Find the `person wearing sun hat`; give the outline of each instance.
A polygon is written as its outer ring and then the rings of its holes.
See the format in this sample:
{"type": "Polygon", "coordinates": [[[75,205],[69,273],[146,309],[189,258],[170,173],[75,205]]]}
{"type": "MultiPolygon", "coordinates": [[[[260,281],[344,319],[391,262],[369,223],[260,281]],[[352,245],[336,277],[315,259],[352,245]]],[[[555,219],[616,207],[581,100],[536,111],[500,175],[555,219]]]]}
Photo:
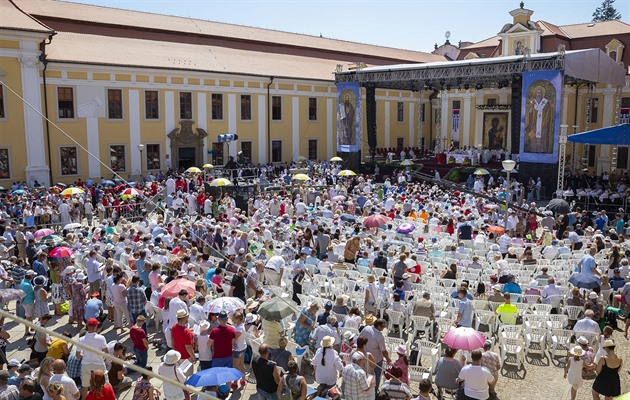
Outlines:
{"type": "MultiPolygon", "coordinates": [[[[178,364],[181,358],[181,354],[175,350],[169,350],[162,358],[163,362],[159,366],[157,372],[160,376],[169,378],[173,381],[181,382],[183,384],[187,379],[185,375],[178,366],[178,364]]],[[[185,396],[184,391],[178,387],[172,385],[165,381],[163,384],[162,389],[165,400],[184,400],[185,396]]]]}
{"type": "Polygon", "coordinates": [[[339,371],[340,373],[343,367],[342,361],[337,352],[337,351],[332,348],[337,340],[334,336],[325,336],[318,342],[319,346],[313,358],[312,363],[313,367],[315,370],[315,381],[318,385],[317,390],[319,396],[325,395],[329,389],[336,385],[339,371]]]}
{"type": "Polygon", "coordinates": [[[596,367],[597,376],[593,384],[592,390],[594,399],[599,399],[601,395],[608,399],[621,395],[620,371],[623,369],[623,360],[615,352],[615,342],[611,339],[606,339],[601,346],[605,350],[606,355],[600,359],[596,367]]]}
{"type": "Polygon", "coordinates": [[[578,345],[569,350],[564,370],[564,378],[568,381],[571,386],[571,400],[575,400],[577,394],[577,390],[583,385],[582,370],[584,362],[583,356],[586,352],[578,345]]]}
{"type": "Polygon", "coordinates": [[[399,378],[404,384],[409,385],[409,381],[408,372],[409,361],[407,355],[407,349],[405,345],[398,345],[395,350],[398,358],[392,365],[400,369],[402,373],[399,378]]]}

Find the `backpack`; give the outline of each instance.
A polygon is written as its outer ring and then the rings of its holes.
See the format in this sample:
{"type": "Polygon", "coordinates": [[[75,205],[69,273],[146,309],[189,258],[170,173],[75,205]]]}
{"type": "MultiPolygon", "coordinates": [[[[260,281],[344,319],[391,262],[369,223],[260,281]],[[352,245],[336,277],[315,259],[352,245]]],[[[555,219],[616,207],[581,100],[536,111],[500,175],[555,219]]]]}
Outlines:
{"type": "Polygon", "coordinates": [[[291,391],[289,387],[288,381],[289,375],[287,375],[282,383],[282,389],[279,398],[279,400],[293,400],[292,392],[291,391]]]}
{"type": "Polygon", "coordinates": [[[291,399],[297,399],[301,397],[302,391],[302,384],[300,375],[293,376],[287,375],[284,382],[285,386],[288,387],[290,395],[291,395],[291,399]]]}

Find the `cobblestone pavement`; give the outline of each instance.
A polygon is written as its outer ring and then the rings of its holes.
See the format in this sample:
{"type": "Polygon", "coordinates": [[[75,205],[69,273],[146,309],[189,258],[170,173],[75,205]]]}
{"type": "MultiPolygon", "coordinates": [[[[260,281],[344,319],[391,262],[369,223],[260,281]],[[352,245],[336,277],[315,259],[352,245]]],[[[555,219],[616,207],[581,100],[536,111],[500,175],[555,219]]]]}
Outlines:
{"type": "MultiPolygon", "coordinates": [[[[570,386],[563,378],[564,357],[551,359],[548,351],[541,355],[541,350],[534,350],[526,358],[524,369],[518,370],[513,366],[513,360],[508,359],[502,371],[497,388],[498,397],[502,400],[530,400],[534,399],[553,400],[564,400],[570,398],[569,393],[570,386]]],[[[23,327],[7,319],[4,326],[11,335],[10,343],[7,347],[7,357],[22,360],[29,357],[31,350],[27,348],[23,334],[23,327]]],[[[613,336],[617,344],[617,351],[624,360],[624,365],[621,373],[622,393],[630,392],[630,341],[624,339],[622,331],[616,331],[613,336]]],[[[55,317],[49,328],[59,333],[67,330],[74,335],[78,334],[78,328],[67,325],[67,316],[55,317]]],[[[131,343],[128,332],[120,336],[107,322],[103,333],[108,341],[115,340],[123,341],[131,349],[131,343]]],[[[244,390],[235,392],[230,398],[234,400],[256,398],[255,389],[255,384],[249,383],[244,390]]],[[[149,362],[155,372],[165,351],[152,348],[149,354],[149,362]]],[[[593,380],[585,380],[583,386],[578,393],[578,400],[592,399],[591,390],[593,380]]],[[[133,389],[121,394],[121,399],[132,400],[133,389]]],[[[155,336],[155,325],[149,321],[149,337],[155,336]]],[[[314,386],[312,377],[307,377],[309,384],[314,386]]],[[[154,385],[160,387],[161,383],[154,381],[154,385]]],[[[163,337],[161,333],[154,337],[163,337]]],[[[412,387],[416,393],[418,387],[412,387]]],[[[138,375],[130,375],[135,379],[138,375]]],[[[423,359],[428,363],[430,359],[423,359]]]]}

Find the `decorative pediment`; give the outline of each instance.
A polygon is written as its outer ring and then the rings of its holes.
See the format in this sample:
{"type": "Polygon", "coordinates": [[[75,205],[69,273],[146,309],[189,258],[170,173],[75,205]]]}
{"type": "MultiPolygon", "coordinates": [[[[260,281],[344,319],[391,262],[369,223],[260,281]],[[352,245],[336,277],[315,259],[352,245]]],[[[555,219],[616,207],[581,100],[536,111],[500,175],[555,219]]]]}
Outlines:
{"type": "Polygon", "coordinates": [[[180,123],[180,128],[176,128],[167,135],[171,141],[176,142],[181,145],[191,144],[192,145],[201,141],[207,136],[207,132],[205,130],[198,128],[193,128],[195,122],[191,120],[181,120],[180,123]]]}
{"type": "Polygon", "coordinates": [[[605,47],[607,55],[611,57],[615,62],[620,63],[623,58],[623,54],[625,46],[622,42],[616,39],[612,39],[605,47]]]}
{"type": "Polygon", "coordinates": [[[464,58],[466,60],[474,59],[479,58],[479,55],[477,53],[473,52],[469,52],[464,58]]]}

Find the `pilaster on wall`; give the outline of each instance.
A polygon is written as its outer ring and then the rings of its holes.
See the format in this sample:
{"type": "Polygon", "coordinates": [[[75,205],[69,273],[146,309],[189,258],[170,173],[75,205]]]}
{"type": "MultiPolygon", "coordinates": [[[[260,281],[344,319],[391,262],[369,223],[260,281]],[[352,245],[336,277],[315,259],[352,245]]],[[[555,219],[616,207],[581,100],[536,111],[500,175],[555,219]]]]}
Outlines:
{"type": "Polygon", "coordinates": [[[26,103],[24,106],[24,125],[26,141],[27,145],[26,150],[27,161],[25,170],[26,174],[26,180],[29,186],[33,185],[35,180],[47,187],[51,185],[49,176],[50,172],[50,168],[46,163],[46,157],[43,121],[42,116],[42,101],[39,69],[40,69],[38,42],[30,40],[20,40],[20,56],[18,59],[20,63],[22,82],[22,94],[26,103]]]}

